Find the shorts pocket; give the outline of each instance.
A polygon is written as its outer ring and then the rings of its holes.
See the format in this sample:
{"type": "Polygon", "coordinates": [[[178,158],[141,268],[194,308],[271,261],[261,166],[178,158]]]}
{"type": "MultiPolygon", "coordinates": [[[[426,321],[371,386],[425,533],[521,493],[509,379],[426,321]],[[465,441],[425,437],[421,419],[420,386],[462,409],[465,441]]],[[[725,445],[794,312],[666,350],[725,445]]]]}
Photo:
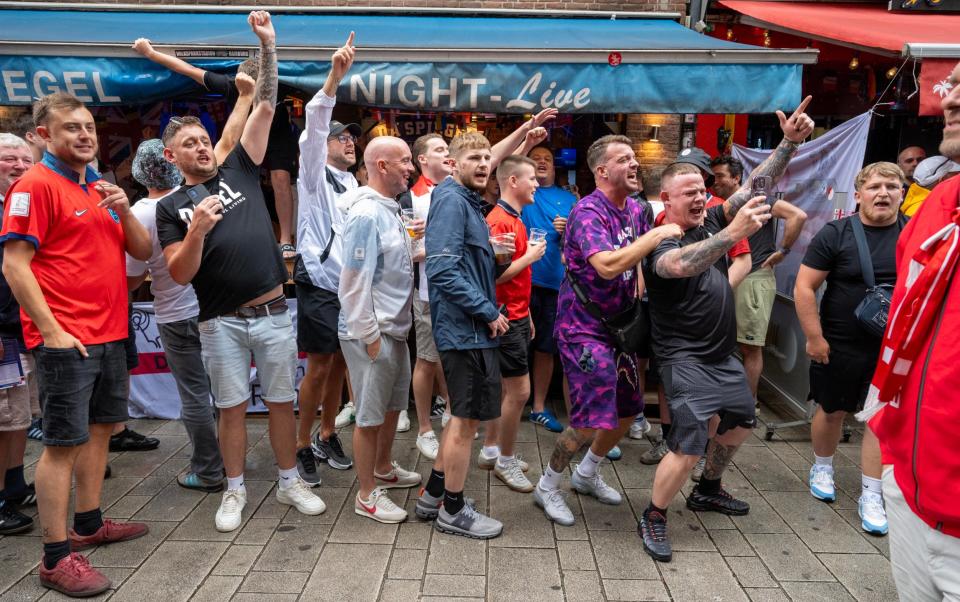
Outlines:
{"type": "Polygon", "coordinates": [[[269,316],[270,323],[273,327],[280,328],[290,328],[292,325],[292,320],[291,313],[289,310],[281,313],[273,314],[269,316]]]}
{"type": "Polygon", "coordinates": [[[220,318],[212,318],[207,320],[201,321],[198,324],[198,330],[199,334],[204,335],[213,335],[218,331],[220,318]]]}

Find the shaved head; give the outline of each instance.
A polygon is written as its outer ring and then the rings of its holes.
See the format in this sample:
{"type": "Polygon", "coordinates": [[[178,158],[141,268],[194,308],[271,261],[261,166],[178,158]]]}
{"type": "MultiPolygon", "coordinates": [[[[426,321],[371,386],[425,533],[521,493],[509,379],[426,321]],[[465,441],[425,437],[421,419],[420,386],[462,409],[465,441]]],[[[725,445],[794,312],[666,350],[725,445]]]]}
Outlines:
{"type": "Polygon", "coordinates": [[[388,197],[393,198],[407,190],[409,180],[415,169],[411,156],[411,152],[406,142],[399,138],[388,136],[379,136],[371,140],[364,152],[363,160],[368,172],[368,185],[382,195],[388,197]]]}

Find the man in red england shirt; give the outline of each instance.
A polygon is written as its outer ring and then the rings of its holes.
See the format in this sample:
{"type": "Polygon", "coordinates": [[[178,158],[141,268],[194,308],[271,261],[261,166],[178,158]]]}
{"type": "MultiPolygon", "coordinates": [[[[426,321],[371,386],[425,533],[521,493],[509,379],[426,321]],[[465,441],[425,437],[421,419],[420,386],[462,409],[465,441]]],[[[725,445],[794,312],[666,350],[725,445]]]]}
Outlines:
{"type": "Polygon", "coordinates": [[[526,228],[520,218],[523,208],[533,203],[537,185],[536,164],[526,156],[513,155],[504,159],[496,169],[501,198],[486,218],[492,236],[514,234],[515,251],[509,267],[496,279],[496,301],[510,322],[510,329],[501,337],[499,358],[503,385],[501,415],[499,419],[488,423],[479,461],[480,468],[491,469],[509,488],[523,492],[533,491],[533,485],[523,473],[527,465],[515,455],[514,447],[522,411],[530,394],[528,350],[532,336],[532,322],[529,311],[532,280],[531,265],[543,257],[546,247],[544,234],[528,243],[526,228]]]}
{"type": "Polygon", "coordinates": [[[17,181],[8,191],[0,243],[4,244],[3,273],[22,307],[25,344],[35,355],[43,414],[43,452],[36,468],[36,484],[45,555],[40,566],[40,584],[73,596],[90,596],[110,588],[110,581],[75,551],[98,545],[132,539],[148,533],[143,523],[117,523],[101,518],[100,501],[109,440],[114,424],[127,420],[128,381],[123,341],[127,336],[127,299],[124,252],[144,261],[152,254],[149,235],[132,214],[127,197],[121,188],[103,181],[88,164],[97,157],[98,145],[94,119],[79,99],[66,93],[56,93],[37,101],[33,112],[37,131],[48,146],[42,160],[17,181]],[[75,472],[77,481],[73,529],[66,528],[72,476],[75,472]]]}

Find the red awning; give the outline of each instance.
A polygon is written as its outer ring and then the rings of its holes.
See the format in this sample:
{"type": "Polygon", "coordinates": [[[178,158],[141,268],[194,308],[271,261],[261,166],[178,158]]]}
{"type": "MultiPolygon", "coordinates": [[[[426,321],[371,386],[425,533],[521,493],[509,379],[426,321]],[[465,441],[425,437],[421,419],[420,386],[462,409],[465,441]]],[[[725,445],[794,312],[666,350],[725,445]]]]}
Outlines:
{"type": "Polygon", "coordinates": [[[809,2],[774,2],[758,0],[720,0],[719,4],[745,16],[741,21],[747,24],[776,30],[882,54],[901,54],[906,44],[938,44],[955,45],[960,39],[960,15],[939,13],[927,14],[889,12],[883,5],[843,4],[829,4],[809,2]]]}

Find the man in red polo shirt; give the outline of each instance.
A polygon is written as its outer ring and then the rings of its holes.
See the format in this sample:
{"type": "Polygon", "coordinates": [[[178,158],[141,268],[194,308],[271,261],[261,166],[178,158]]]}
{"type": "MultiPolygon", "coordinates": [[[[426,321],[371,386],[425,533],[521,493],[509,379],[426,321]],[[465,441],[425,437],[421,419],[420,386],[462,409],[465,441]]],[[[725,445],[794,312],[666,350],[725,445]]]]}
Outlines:
{"type": "Polygon", "coordinates": [[[486,218],[492,238],[504,234],[514,234],[515,251],[510,266],[496,279],[496,301],[510,322],[510,329],[500,337],[499,355],[503,386],[501,417],[487,424],[484,442],[478,461],[480,468],[491,469],[509,488],[527,493],[533,490],[533,485],[523,473],[527,465],[515,456],[514,447],[522,411],[530,394],[528,350],[532,336],[532,324],[529,311],[532,280],[531,265],[544,256],[546,245],[542,236],[535,242],[528,242],[526,229],[520,217],[524,207],[533,203],[535,191],[537,187],[536,164],[525,156],[513,155],[504,159],[497,168],[497,177],[502,197],[486,218]]]}
{"type": "Polygon", "coordinates": [[[127,420],[128,382],[124,346],[128,325],[124,251],[143,261],[152,254],[149,235],[132,214],[127,197],[121,188],[103,181],[88,164],[97,157],[98,144],[94,118],[79,99],[66,93],[55,93],[36,102],[33,113],[37,131],[48,146],[42,160],[12,185],[7,195],[0,244],[4,244],[3,273],[21,306],[25,344],[35,355],[43,416],[43,451],[35,471],[38,507],[43,533],[44,555],[39,571],[41,584],[72,596],[90,596],[106,590],[112,583],[76,551],[99,545],[132,539],[148,533],[147,525],[140,523],[117,523],[101,518],[100,499],[109,442],[114,424],[127,420]],[[68,531],[66,525],[73,473],[77,480],[73,528],[68,531]]]}

